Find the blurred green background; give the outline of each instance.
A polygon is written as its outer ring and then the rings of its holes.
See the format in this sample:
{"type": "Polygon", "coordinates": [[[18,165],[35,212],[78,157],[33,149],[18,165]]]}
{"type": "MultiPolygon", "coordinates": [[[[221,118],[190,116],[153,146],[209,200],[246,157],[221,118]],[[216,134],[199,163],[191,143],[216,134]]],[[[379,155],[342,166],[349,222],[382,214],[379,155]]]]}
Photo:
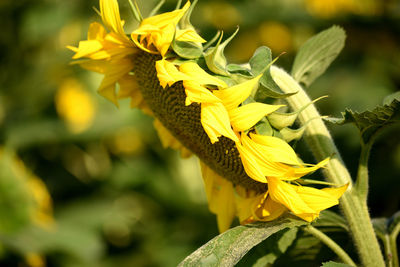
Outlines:
{"type": "MultiPolygon", "coordinates": [[[[0,63],[0,266],[174,266],[194,250],[218,234],[214,215],[208,211],[197,159],[182,160],[176,151],[163,149],[152,125],[152,119],[141,112],[129,108],[129,100],[122,101],[119,109],[95,93],[102,77],[69,64],[72,54],[65,46],[78,44],[79,40],[85,39],[90,21],[101,21],[92,7],[98,7],[98,0],[0,0],[0,63]]],[[[400,89],[400,2],[393,0],[282,0],[212,1],[200,0],[191,20],[204,38],[210,40],[219,28],[229,36],[240,24],[240,31],[225,52],[231,62],[242,63],[248,60],[258,46],[265,45],[271,48],[275,56],[287,52],[276,63],[289,71],[296,51],[312,35],[334,24],[343,26],[348,36],[344,50],[326,73],[308,89],[313,99],[325,94],[330,97],[317,103],[323,115],[339,116],[346,107],[361,111],[382,103],[383,97],[400,89]]],[[[391,127],[377,142],[371,154],[371,191],[369,201],[372,217],[390,216],[400,208],[400,127],[391,127]]],[[[351,125],[330,127],[350,171],[354,174],[357,168],[359,145],[357,130],[351,125]]],[[[136,25],[125,1],[120,0],[121,15],[126,21],[125,29],[129,33],[136,25]]],[[[137,0],[144,16],[156,5],[156,1],[137,0]]],[[[306,161],[313,162],[312,156],[301,141],[296,147],[306,161]]],[[[177,3],[168,0],[161,11],[171,11],[177,3]]],[[[258,252],[253,252],[241,265],[247,267],[258,252]]]]}

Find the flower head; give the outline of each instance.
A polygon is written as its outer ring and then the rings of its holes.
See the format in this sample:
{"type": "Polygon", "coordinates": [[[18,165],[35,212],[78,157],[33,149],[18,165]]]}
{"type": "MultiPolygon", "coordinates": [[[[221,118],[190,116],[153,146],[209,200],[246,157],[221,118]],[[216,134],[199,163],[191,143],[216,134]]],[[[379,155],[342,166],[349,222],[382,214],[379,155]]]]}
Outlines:
{"type": "Polygon", "coordinates": [[[180,23],[184,16],[191,13],[189,1],[180,9],[147,18],[141,21],[139,28],[133,31],[129,38],[124,32],[116,0],[100,0],[100,14],[109,33],[99,24],[92,24],[89,30],[88,40],[80,42],[79,48],[70,48],[76,52],[74,58],[86,57],[90,60],[79,63],[84,67],[105,74],[99,92],[116,103],[116,97],[131,97],[133,102],[155,117],[155,125],[164,146],[168,146],[181,151],[184,157],[194,153],[200,160],[210,210],[217,215],[218,228],[222,232],[229,228],[234,218],[238,217],[241,223],[274,220],[285,212],[290,212],[307,221],[313,221],[322,210],[338,204],[338,200],[348,186],[319,189],[301,185],[301,177],[317,170],[325,165],[329,159],[324,160],[314,165],[303,163],[283,135],[280,128],[269,122],[269,118],[285,105],[271,101],[270,105],[255,98],[260,82],[270,63],[266,62],[263,73],[255,75],[249,70],[249,75],[239,76],[226,70],[223,63],[210,68],[210,56],[218,56],[224,59],[223,50],[214,48],[215,54],[202,52],[190,60],[182,57],[174,49],[174,41],[185,42],[197,46],[204,41],[188,23],[180,23]],[[115,87],[117,81],[121,87],[117,94],[115,87]],[[262,127],[269,130],[263,132],[262,127]]]}

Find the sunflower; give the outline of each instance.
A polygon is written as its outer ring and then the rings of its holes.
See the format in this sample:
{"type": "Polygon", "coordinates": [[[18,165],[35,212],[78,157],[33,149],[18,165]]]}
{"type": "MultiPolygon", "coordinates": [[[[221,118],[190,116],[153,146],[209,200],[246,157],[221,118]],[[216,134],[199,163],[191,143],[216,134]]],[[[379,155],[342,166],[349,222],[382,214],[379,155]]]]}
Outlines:
{"type": "MultiPolygon", "coordinates": [[[[222,36],[216,45],[205,51],[202,45],[205,41],[194,29],[189,20],[193,6],[188,2],[180,9],[143,19],[139,15],[140,26],[129,35],[124,33],[116,0],[100,0],[100,13],[104,24],[110,32],[106,33],[104,27],[97,23],[92,24],[89,29],[88,40],[80,42],[78,47],[69,47],[76,52],[74,58],[88,58],[80,63],[83,67],[106,74],[98,92],[117,104],[117,97],[132,97],[132,104],[155,116],[154,124],[164,146],[180,150],[184,157],[194,154],[199,158],[210,210],[217,215],[218,228],[222,232],[230,227],[236,216],[242,224],[258,221],[271,221],[288,211],[309,222],[317,218],[321,211],[337,204],[347,186],[318,189],[302,185],[302,177],[324,166],[329,159],[324,160],[315,165],[303,163],[288,142],[281,130],[290,125],[280,125],[274,121],[280,116],[285,105],[269,101],[257,101],[256,95],[261,86],[260,82],[270,70],[270,63],[266,62],[262,71],[255,71],[241,67],[247,74],[239,74],[228,70],[223,51],[224,44],[220,43],[222,36]],[[269,127],[270,131],[263,131],[262,127],[269,127]],[[115,84],[119,83],[119,92],[115,84]]],[[[136,8],[134,14],[141,14],[136,8]]]]}

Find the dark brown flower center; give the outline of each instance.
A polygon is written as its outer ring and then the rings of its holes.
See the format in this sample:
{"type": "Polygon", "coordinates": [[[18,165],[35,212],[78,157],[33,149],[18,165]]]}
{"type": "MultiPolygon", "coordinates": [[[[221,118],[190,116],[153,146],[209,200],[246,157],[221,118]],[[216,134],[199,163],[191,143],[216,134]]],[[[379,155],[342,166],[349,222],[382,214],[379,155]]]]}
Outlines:
{"type": "Polygon", "coordinates": [[[247,189],[263,192],[267,191],[267,185],[256,181],[250,178],[246,173],[244,169],[237,149],[233,141],[225,137],[221,137],[218,142],[212,144],[208,136],[201,125],[200,118],[200,105],[195,103],[188,106],[185,105],[186,96],[182,82],[178,82],[170,87],[162,88],[157,77],[155,66],[155,62],[162,58],[158,55],[154,55],[146,53],[139,53],[133,58],[134,66],[134,72],[142,94],[146,103],[153,112],[155,117],[187,148],[195,154],[207,165],[218,174],[227,179],[236,185],[241,185],[247,189]]]}

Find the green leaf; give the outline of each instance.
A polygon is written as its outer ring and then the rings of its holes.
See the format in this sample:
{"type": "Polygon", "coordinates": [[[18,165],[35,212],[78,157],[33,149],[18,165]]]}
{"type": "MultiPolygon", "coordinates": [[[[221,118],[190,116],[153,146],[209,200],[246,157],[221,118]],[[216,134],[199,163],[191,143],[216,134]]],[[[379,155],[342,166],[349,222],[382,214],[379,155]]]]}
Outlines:
{"type": "Polygon", "coordinates": [[[287,230],[283,230],[280,232],[272,236],[267,240],[268,244],[266,248],[267,254],[257,260],[253,267],[263,267],[268,265],[266,264],[271,264],[284,253],[285,253],[289,246],[293,243],[297,236],[298,228],[292,228],[287,230]]]}
{"type": "Polygon", "coordinates": [[[330,261],[328,262],[326,262],[321,265],[321,267],[353,267],[347,264],[341,263],[330,261]]]}
{"type": "Polygon", "coordinates": [[[337,26],[333,26],[330,28],[321,32],[310,39],[302,46],[297,54],[293,65],[291,74],[296,81],[303,83],[308,86],[318,77],[325,72],[325,71],[331,63],[338,55],[344,46],[346,36],[344,30],[337,26]]]}
{"type": "Polygon", "coordinates": [[[222,33],[215,47],[212,47],[207,50],[204,57],[206,61],[207,67],[213,72],[217,74],[224,75],[228,75],[230,74],[226,71],[227,61],[224,54],[224,50],[226,46],[234,37],[237,33],[239,29],[238,27],[237,30],[227,39],[222,43],[221,42],[223,35],[222,33]]]}
{"type": "Polygon", "coordinates": [[[384,104],[383,106],[378,106],[371,111],[357,112],[347,109],[342,114],[342,118],[324,118],[329,122],[341,125],[348,123],[353,123],[356,125],[360,132],[362,140],[365,144],[374,139],[379,131],[388,126],[399,122],[400,118],[400,95],[396,93],[394,96],[392,95],[388,97],[392,97],[392,101],[388,104],[384,104]]]}
{"type": "Polygon", "coordinates": [[[281,230],[307,224],[308,223],[290,216],[286,216],[274,221],[263,223],[256,223],[243,226],[238,226],[227,231],[221,234],[210,241],[191,254],[178,265],[180,266],[233,266],[253,247],[273,234],[281,230]]]}

